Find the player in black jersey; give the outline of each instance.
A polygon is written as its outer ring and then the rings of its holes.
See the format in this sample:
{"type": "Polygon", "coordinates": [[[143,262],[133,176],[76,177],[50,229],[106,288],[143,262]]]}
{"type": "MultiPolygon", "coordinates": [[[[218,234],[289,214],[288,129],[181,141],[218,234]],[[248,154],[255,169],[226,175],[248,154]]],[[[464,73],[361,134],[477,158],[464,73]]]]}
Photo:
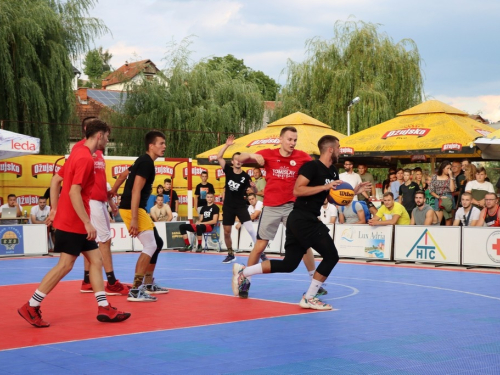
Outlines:
{"type": "Polygon", "coordinates": [[[256,234],[247,209],[247,201],[245,200],[246,192],[250,186],[255,194],[258,190],[248,174],[242,170],[242,163],[234,159],[236,156],[241,154],[238,152],[232,155],[232,166],[227,165],[223,157],[224,153],[234,142],[234,136],[232,135],[227,138],[226,144],[222,147],[217,156],[220,165],[225,173],[226,181],[224,193],[224,200],[222,208],[223,212],[223,218],[224,238],[229,253],[222,263],[230,263],[235,260],[234,251],[232,247],[231,231],[237,217],[250,235],[254,243],[256,242],[256,234]]]}
{"type": "MultiPolygon", "coordinates": [[[[286,228],[285,256],[283,260],[269,260],[249,267],[239,264],[233,265],[233,291],[235,295],[248,288],[250,283],[248,277],[256,274],[267,273],[289,273],[295,270],[309,247],[314,248],[323,258],[316,271],[308,290],[303,296],[299,304],[303,308],[322,310],[331,310],[332,306],[319,300],[318,291],[337,263],[339,258],[336,248],[327,228],[318,218],[320,210],[329,190],[340,184],[339,174],[334,164],[337,160],[339,153],[339,141],[335,136],[327,135],[319,139],[318,146],[320,153],[320,158],[306,163],[299,169],[299,175],[294,187],[294,195],[298,197],[288,218],[286,228]]],[[[371,182],[360,183],[354,190],[354,194],[358,194],[371,189],[371,182]]]]}

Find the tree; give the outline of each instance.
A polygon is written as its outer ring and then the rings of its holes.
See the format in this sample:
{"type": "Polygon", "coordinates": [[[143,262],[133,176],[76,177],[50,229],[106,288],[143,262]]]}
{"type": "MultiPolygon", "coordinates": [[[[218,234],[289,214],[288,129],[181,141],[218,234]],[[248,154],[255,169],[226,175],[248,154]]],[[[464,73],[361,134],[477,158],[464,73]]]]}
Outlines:
{"type": "Polygon", "coordinates": [[[67,152],[69,128],[59,124],[65,124],[74,119],[74,96],[71,85],[74,76],[71,62],[86,51],[90,42],[108,30],[98,19],[88,17],[89,11],[95,4],[95,0],[2,0],[0,4],[0,119],[5,120],[5,129],[41,138],[41,151],[46,154],[62,154],[67,152]],[[39,123],[51,123],[56,125],[43,125],[39,123]]]}
{"type": "Polygon", "coordinates": [[[415,43],[407,38],[395,44],[386,34],[378,32],[379,26],[369,23],[351,21],[344,23],[336,22],[334,29],[334,38],[328,42],[317,38],[308,40],[306,44],[308,56],[304,62],[300,63],[289,61],[287,65],[287,81],[282,90],[281,102],[274,114],[273,118],[279,118],[299,110],[328,124],[334,129],[345,134],[347,127],[347,108],[350,101],[358,95],[362,101],[351,108],[351,133],[357,132],[392,118],[399,112],[407,109],[421,102],[423,83],[422,74],[420,69],[421,59],[415,43]]]}
{"type": "Polygon", "coordinates": [[[100,88],[101,84],[100,80],[103,73],[103,62],[100,55],[98,50],[94,49],[88,52],[85,57],[84,63],[85,69],[84,67],[84,72],[88,77],[92,85],[92,87],[96,87],[100,88]]]}
{"type": "Polygon", "coordinates": [[[167,138],[167,146],[166,155],[170,157],[192,157],[225,141],[225,137],[232,133],[248,133],[261,127],[264,109],[260,92],[256,84],[244,80],[241,76],[231,77],[223,71],[209,68],[205,62],[193,64],[188,63],[190,53],[188,49],[189,41],[187,39],[168,53],[169,60],[165,71],[158,75],[162,78],[151,80],[144,80],[140,83],[130,82],[127,88],[127,99],[120,112],[110,111],[101,115],[113,125],[112,135],[119,155],[138,155],[144,152],[143,138],[146,130],[157,129],[165,131],[167,138]]]}
{"type": "Polygon", "coordinates": [[[112,71],[113,69],[110,63],[110,61],[113,56],[109,51],[110,50],[103,50],[102,46],[101,45],[98,49],[98,51],[99,55],[102,61],[102,69],[103,73],[106,73],[112,71]]]}

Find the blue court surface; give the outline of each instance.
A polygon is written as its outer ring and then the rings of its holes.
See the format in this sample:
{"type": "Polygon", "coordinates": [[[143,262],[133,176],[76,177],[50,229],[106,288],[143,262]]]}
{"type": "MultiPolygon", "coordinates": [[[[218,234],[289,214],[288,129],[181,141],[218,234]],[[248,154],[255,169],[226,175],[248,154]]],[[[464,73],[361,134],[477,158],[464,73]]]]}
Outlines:
{"type": "MultiPolygon", "coordinates": [[[[170,294],[157,297],[173,302],[184,293],[196,292],[208,298],[187,299],[172,312],[156,315],[158,325],[188,316],[196,323],[186,327],[154,330],[154,321],[143,327],[136,327],[139,312],[161,308],[153,303],[130,303],[123,297],[113,297],[112,303],[125,310],[133,304],[134,313],[128,321],[113,325],[114,335],[93,339],[93,334],[107,327],[90,316],[89,339],[57,341],[49,344],[0,350],[0,374],[313,374],[500,374],[500,271],[454,270],[429,267],[388,266],[341,260],[326,283],[328,294],[323,298],[337,310],[325,312],[309,312],[299,308],[296,314],[244,320],[245,305],[252,301],[233,298],[231,287],[232,265],[220,263],[226,255],[162,252],[159,258],[155,277],[159,284],[174,289],[170,294]],[[215,324],[207,323],[205,312],[214,305],[229,321],[215,324]],[[120,325],[134,327],[138,333],[120,333],[120,325]]],[[[249,298],[270,301],[273,305],[294,309],[309,285],[309,278],[302,264],[294,273],[253,276],[249,298]]],[[[16,290],[26,284],[38,283],[46,272],[58,261],[57,257],[0,259],[0,285],[3,290],[16,290]]],[[[6,311],[3,302],[2,317],[8,320],[9,327],[20,335],[30,335],[32,340],[58,326],[57,321],[44,311],[43,317],[53,325],[43,330],[31,327],[13,311],[6,311]]],[[[115,273],[124,283],[132,280],[137,253],[114,254],[115,273]]],[[[83,273],[83,259],[78,259],[74,269],[61,284],[80,280],[83,273]]],[[[67,300],[68,305],[82,297],[77,287],[67,300]]],[[[28,300],[34,290],[30,284],[28,292],[23,290],[23,301],[28,300]]],[[[79,329],[85,329],[86,322],[77,322],[79,329]]],[[[88,298],[88,304],[95,308],[95,300],[88,298]]],[[[246,256],[238,256],[239,261],[246,264],[246,256]]],[[[0,331],[0,342],[6,338],[0,331]]],[[[42,305],[52,298],[52,293],[42,305]]]]}

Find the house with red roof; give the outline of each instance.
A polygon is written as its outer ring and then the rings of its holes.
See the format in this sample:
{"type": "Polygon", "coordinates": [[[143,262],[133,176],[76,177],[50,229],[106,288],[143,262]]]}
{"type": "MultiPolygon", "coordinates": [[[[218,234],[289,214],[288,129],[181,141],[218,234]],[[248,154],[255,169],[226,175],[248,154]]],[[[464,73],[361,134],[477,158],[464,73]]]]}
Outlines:
{"type": "Polygon", "coordinates": [[[138,83],[144,79],[154,79],[157,77],[157,73],[160,71],[152,61],[148,59],[130,63],[128,61],[118,69],[109,74],[106,78],[102,80],[102,89],[109,90],[124,91],[125,87],[128,82],[134,82],[138,83]]]}

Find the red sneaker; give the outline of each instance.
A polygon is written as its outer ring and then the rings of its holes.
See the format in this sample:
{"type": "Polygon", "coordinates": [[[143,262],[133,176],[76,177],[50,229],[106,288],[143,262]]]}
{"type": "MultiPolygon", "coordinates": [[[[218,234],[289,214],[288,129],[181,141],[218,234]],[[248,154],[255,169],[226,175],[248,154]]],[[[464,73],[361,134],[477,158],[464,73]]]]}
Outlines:
{"type": "Polygon", "coordinates": [[[127,320],[131,315],[130,313],[126,312],[119,311],[114,307],[110,305],[109,305],[105,307],[101,306],[98,306],[98,311],[97,320],[101,322],[121,322],[127,320]]]}
{"type": "Polygon", "coordinates": [[[92,293],[93,291],[92,287],[90,283],[86,283],[85,281],[82,281],[80,292],[83,293],[92,293]]]}
{"type": "Polygon", "coordinates": [[[40,306],[35,307],[31,307],[28,302],[20,308],[18,310],[19,315],[25,319],[29,323],[35,327],[40,328],[45,328],[50,326],[50,323],[44,321],[41,316],[40,306]]]}
{"type": "Polygon", "coordinates": [[[130,288],[121,283],[119,280],[116,280],[115,284],[111,285],[108,282],[105,287],[105,291],[106,295],[116,295],[127,296],[130,288]]]}

